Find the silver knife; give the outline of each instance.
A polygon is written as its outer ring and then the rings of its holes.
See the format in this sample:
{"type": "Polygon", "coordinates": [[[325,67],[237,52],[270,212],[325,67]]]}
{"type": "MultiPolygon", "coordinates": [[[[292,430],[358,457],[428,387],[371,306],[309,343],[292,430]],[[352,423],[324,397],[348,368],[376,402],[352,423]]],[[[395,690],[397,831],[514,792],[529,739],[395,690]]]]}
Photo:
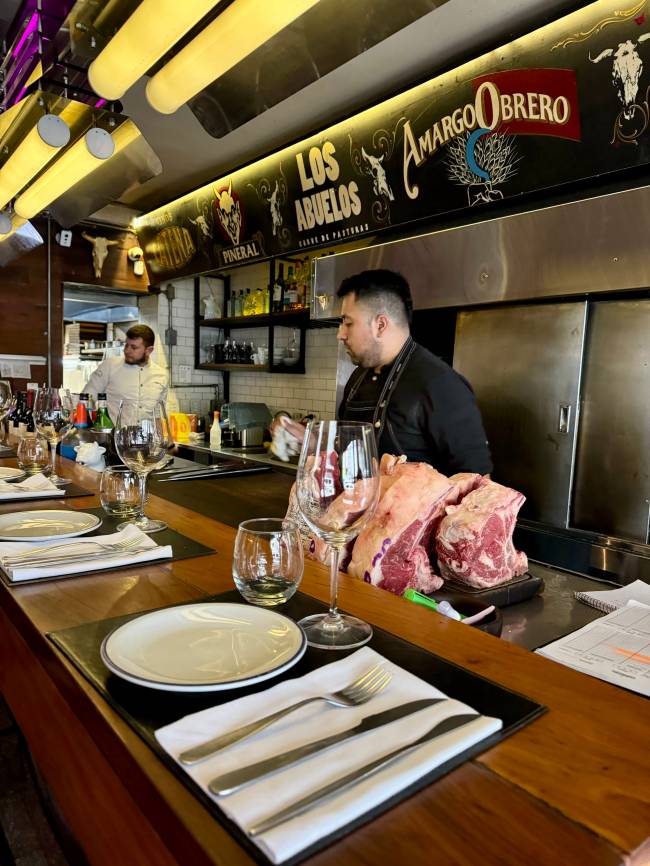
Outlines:
{"type": "Polygon", "coordinates": [[[252,837],[262,834],[307,811],[315,805],[334,796],[377,772],[403,754],[421,745],[458,728],[462,727],[481,717],[479,714],[465,714],[448,717],[432,727],[429,732],[413,742],[400,747],[386,755],[321,788],[281,810],[272,814],[262,821],[247,830],[248,835],[252,837]]]}
{"type": "Polygon", "coordinates": [[[346,740],[360,735],[439,703],[444,702],[446,698],[438,698],[413,701],[366,717],[353,727],[294,749],[214,778],[208,783],[209,790],[215,795],[227,795],[260,778],[297,762],[315,753],[328,749],[346,740]]]}

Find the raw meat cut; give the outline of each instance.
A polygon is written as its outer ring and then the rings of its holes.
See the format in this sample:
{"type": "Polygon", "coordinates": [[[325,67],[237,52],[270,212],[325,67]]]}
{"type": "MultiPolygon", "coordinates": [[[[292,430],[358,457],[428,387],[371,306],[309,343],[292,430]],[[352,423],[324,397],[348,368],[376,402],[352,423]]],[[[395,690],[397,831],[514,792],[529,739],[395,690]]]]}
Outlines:
{"type": "Polygon", "coordinates": [[[439,569],[443,578],[459,581],[479,588],[494,586],[526,572],[528,566],[526,554],[516,551],[512,539],[517,513],[526,499],[522,493],[483,478],[478,487],[467,494],[458,505],[447,506],[447,515],[440,522],[436,536],[436,549],[439,569]]]}
{"type": "Polygon", "coordinates": [[[382,476],[382,494],[373,518],[365,529],[359,535],[352,551],[352,558],[347,573],[400,595],[409,587],[424,592],[430,592],[442,586],[442,581],[431,569],[428,548],[438,522],[445,515],[445,507],[451,502],[457,501],[460,489],[426,463],[393,462],[382,459],[383,467],[389,474],[382,476]]]}

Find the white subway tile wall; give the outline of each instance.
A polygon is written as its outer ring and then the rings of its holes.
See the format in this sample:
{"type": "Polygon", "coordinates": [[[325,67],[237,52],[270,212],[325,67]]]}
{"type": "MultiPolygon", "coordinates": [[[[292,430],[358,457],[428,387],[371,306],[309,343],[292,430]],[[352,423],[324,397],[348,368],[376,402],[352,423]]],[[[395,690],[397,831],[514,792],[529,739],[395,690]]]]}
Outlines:
{"type": "MultiPolygon", "coordinates": [[[[329,328],[309,330],[306,336],[306,374],[274,374],[255,372],[232,372],[230,380],[230,401],[249,401],[266,403],[273,412],[285,410],[296,416],[314,412],[324,419],[334,418],[336,398],[336,369],[337,359],[336,330],[329,328]]],[[[266,332],[251,329],[244,333],[253,335],[263,333],[266,339],[266,332]]],[[[239,339],[242,332],[237,331],[234,339],[239,339]]],[[[241,336],[247,341],[248,337],[241,336]]]]}
{"type": "MultiPolygon", "coordinates": [[[[272,412],[284,410],[296,415],[314,412],[323,418],[333,418],[335,413],[337,352],[336,331],[330,328],[308,330],[306,337],[306,374],[272,374],[257,372],[232,372],[230,378],[230,401],[266,402],[272,412]]],[[[220,372],[194,370],[194,279],[184,279],[173,282],[176,296],[172,303],[172,327],[177,331],[177,344],[171,349],[173,362],[172,381],[176,384],[191,385],[196,387],[169,388],[169,411],[191,411],[203,414],[208,412],[215,385],[219,386],[223,396],[223,380],[220,372]],[[189,368],[189,377],[184,369],[182,378],[180,367],[189,368]]],[[[165,294],[139,297],[140,321],[153,329],[157,337],[152,361],[168,369],[170,349],[165,342],[165,333],[168,326],[168,302],[165,294]]],[[[231,337],[239,342],[253,342],[255,346],[268,344],[267,328],[247,328],[234,330],[231,337]]],[[[201,352],[205,355],[219,333],[218,329],[202,329],[201,352]]],[[[292,328],[276,328],[276,346],[285,349],[293,337],[292,328]]],[[[231,285],[243,288],[256,282],[249,272],[245,277],[241,269],[232,273],[238,276],[231,285]]],[[[268,275],[268,265],[260,265],[254,276],[262,286],[263,275],[268,275]]],[[[220,302],[220,281],[215,279],[211,286],[216,301],[220,302]]],[[[201,295],[208,295],[208,288],[202,277],[201,295]]],[[[299,344],[299,335],[296,331],[295,340],[299,344]]]]}
{"type": "Polygon", "coordinates": [[[217,371],[202,371],[194,369],[194,279],[183,279],[173,283],[177,295],[172,302],[172,327],[177,331],[177,344],[170,348],[165,341],[165,333],[168,327],[168,302],[165,295],[151,295],[139,298],[140,321],[153,329],[156,336],[155,348],[152,357],[154,362],[169,370],[170,351],[172,355],[171,381],[176,384],[189,385],[194,387],[170,388],[168,406],[170,411],[196,412],[202,414],[209,412],[209,404],[214,394],[214,386],[218,385],[223,396],[223,375],[217,371]],[[181,377],[181,367],[185,368],[181,377]]]}

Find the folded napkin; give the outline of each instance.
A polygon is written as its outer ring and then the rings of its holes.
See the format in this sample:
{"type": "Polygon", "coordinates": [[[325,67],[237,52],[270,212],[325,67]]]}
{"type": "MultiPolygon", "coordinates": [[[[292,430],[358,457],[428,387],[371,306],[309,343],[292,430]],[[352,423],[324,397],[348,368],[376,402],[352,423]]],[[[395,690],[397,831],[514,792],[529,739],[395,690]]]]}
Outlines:
{"type": "MultiPolygon", "coordinates": [[[[367,716],[416,699],[446,697],[440,691],[365,647],[353,654],[298,679],[286,681],[270,689],[186,717],[155,732],[160,745],[177,760],[181,751],[303,699],[342,688],[378,664],[393,675],[389,686],[363,706],[339,709],[320,700],[296,711],[261,732],[192,767],[182,767],[192,778],[244,831],[286,806],[426,733],[438,720],[473,710],[457,700],[449,700],[362,735],[262,779],[226,797],[217,797],[207,790],[211,778],[349,728],[367,716]]],[[[479,717],[467,725],[442,736],[402,756],[376,774],[253,840],[274,863],[281,863],[368,812],[448,760],[500,729],[503,723],[497,718],[479,717]]]]}
{"type": "Polygon", "coordinates": [[[171,545],[159,546],[147,535],[133,525],[129,525],[117,533],[89,538],[80,537],[62,541],[56,540],[45,542],[0,542],[0,566],[11,582],[18,582],[62,575],[70,575],[113,568],[120,566],[171,558],[173,554],[171,545]],[[88,558],[72,559],[68,563],[31,565],[3,565],[3,557],[28,551],[41,553],[57,545],[57,550],[52,552],[52,557],[57,559],[65,557],[67,553],[75,554],[87,548],[88,558]],[[115,553],[108,550],[102,556],[98,547],[93,546],[79,547],[91,539],[104,545],[134,539],[134,548],[147,548],[141,552],[133,553],[128,550],[115,553]],[[65,543],[65,549],[58,546],[65,543]]]}
{"type": "Polygon", "coordinates": [[[23,481],[10,483],[0,479],[0,501],[5,501],[36,498],[47,498],[57,496],[63,496],[65,492],[62,488],[58,487],[42,474],[39,473],[31,476],[23,481]]]}

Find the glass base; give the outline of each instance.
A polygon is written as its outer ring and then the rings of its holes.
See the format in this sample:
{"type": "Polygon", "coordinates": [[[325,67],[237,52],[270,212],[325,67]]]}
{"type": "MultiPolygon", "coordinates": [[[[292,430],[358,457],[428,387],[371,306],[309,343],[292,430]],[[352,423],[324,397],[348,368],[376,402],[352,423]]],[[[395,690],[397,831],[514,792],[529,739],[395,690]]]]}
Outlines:
{"type": "Polygon", "coordinates": [[[338,650],[353,649],[365,645],[371,638],[373,634],[372,627],[367,623],[353,616],[338,614],[334,617],[328,613],[308,616],[298,622],[305,633],[309,645],[319,649],[338,650]]]}
{"type": "Polygon", "coordinates": [[[129,526],[135,526],[142,531],[149,534],[161,531],[167,528],[167,525],[164,521],[151,519],[146,517],[143,519],[137,519],[123,522],[117,525],[117,529],[121,530],[129,526]]]}
{"type": "Polygon", "coordinates": [[[71,483],[71,479],[64,478],[54,474],[54,475],[50,473],[47,477],[48,477],[51,482],[58,486],[66,485],[71,483]]]}

